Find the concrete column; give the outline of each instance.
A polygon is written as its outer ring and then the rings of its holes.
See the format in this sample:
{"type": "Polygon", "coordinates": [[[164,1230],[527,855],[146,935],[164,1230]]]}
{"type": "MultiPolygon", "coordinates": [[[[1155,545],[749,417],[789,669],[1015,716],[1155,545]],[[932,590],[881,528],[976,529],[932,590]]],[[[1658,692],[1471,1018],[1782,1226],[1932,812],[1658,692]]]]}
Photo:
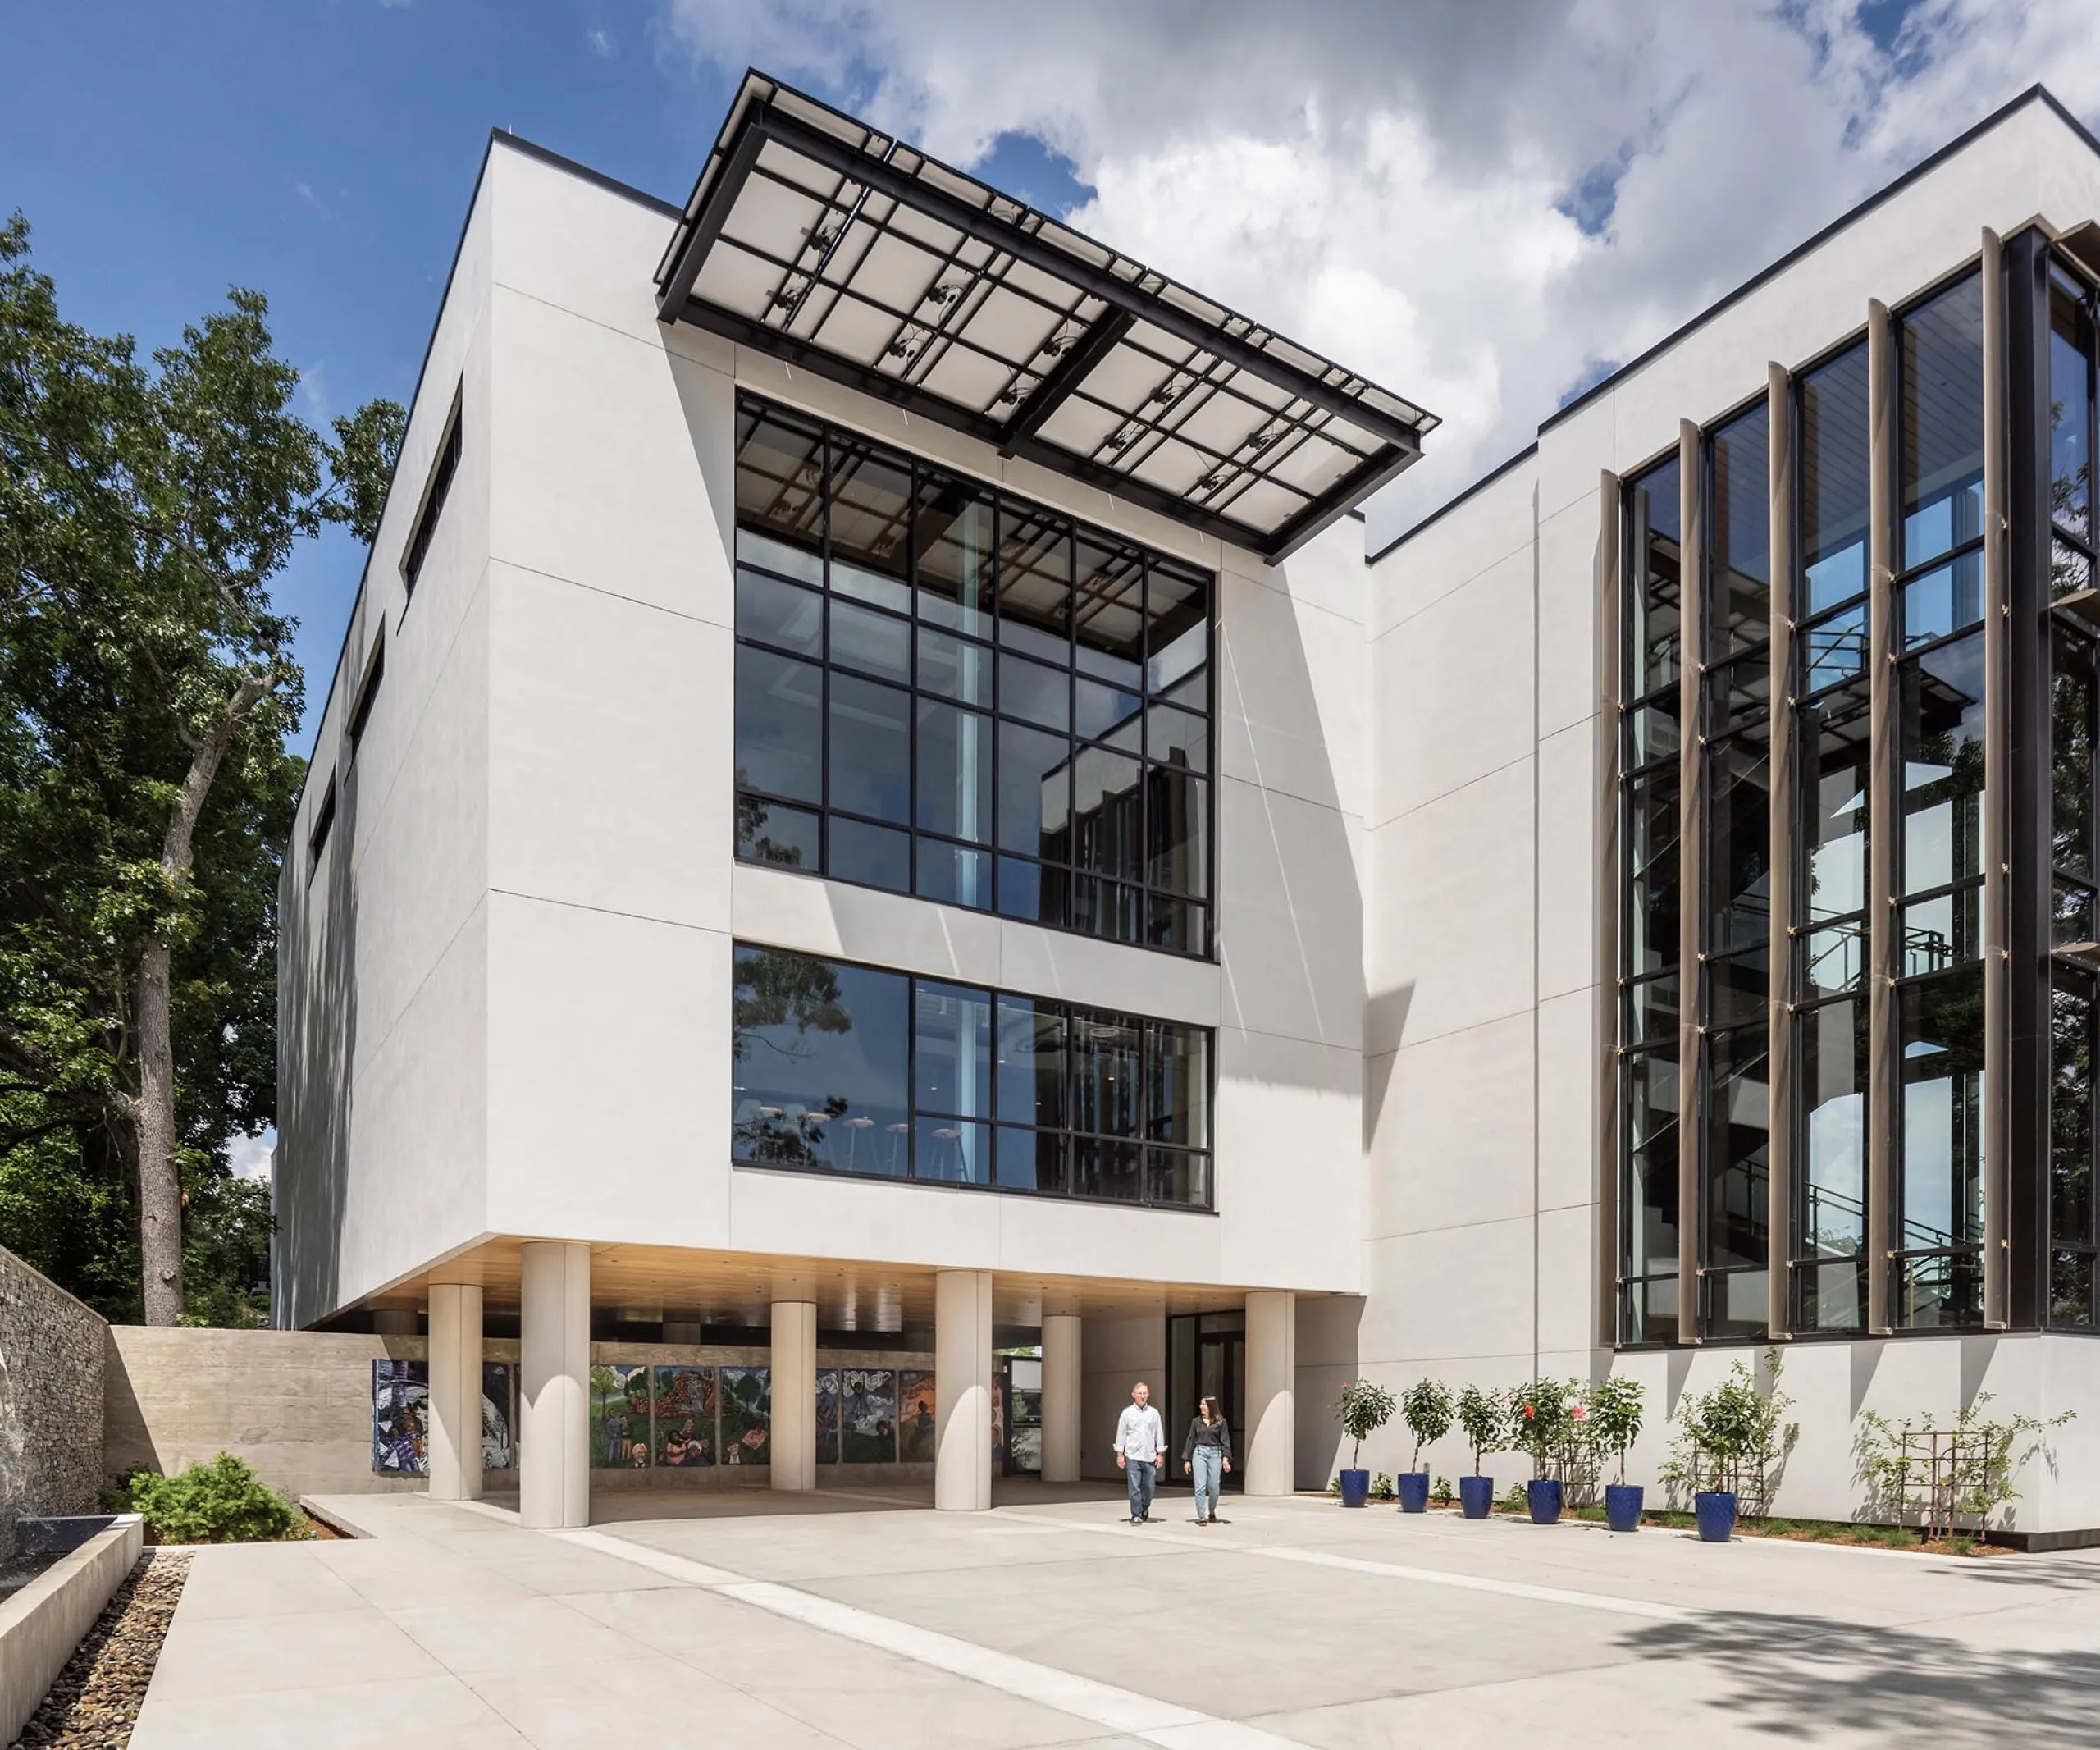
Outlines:
{"type": "Polygon", "coordinates": [[[1075,1314],[1045,1314],[1042,1320],[1043,1375],[1042,1399],[1042,1478],[1046,1483],[1071,1483],[1080,1479],[1083,1442],[1081,1319],[1075,1314]]]}
{"type": "Polygon", "coordinates": [[[1244,1492],[1249,1496],[1289,1496],[1294,1488],[1295,1298],[1287,1291],[1250,1291],[1246,1297],[1245,1386],[1248,1400],[1244,1434],[1244,1492]]]}
{"type": "Polygon", "coordinates": [[[942,1510],[987,1510],[991,1506],[991,1385],[993,1335],[992,1278],[988,1271],[948,1270],[936,1275],[937,1445],[934,1506],[942,1510]]]}
{"type": "Polygon", "coordinates": [[[808,1301],[775,1301],[771,1305],[770,1348],[771,1424],[770,1428],[770,1480],[773,1489],[803,1492],[815,1488],[816,1478],[815,1395],[816,1356],[816,1306],[808,1301]]]}
{"type": "Polygon", "coordinates": [[[520,1516],[527,1528],[568,1528],[588,1525],[590,1505],[588,1425],[590,1300],[588,1246],[578,1242],[530,1242],[522,1247],[521,1341],[520,1516]]]}
{"type": "Polygon", "coordinates": [[[429,1368],[428,1492],[434,1500],[473,1500],[482,1494],[482,1355],[483,1333],[483,1291],[479,1286],[432,1284],[429,1291],[429,1368]]]}

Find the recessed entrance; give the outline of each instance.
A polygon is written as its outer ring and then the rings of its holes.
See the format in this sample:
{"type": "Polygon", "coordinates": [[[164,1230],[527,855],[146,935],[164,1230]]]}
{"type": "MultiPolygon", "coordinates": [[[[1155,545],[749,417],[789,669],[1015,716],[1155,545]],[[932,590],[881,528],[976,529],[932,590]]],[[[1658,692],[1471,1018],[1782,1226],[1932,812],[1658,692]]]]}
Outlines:
{"type": "Polygon", "coordinates": [[[1181,1470],[1180,1447],[1202,1396],[1217,1396],[1234,1445],[1234,1469],[1221,1479],[1225,1488],[1237,1491],[1242,1485],[1244,1442],[1242,1411],[1245,1400],[1245,1316],[1243,1309],[1169,1317],[1167,1323],[1166,1431],[1170,1455],[1166,1481],[1175,1487],[1189,1486],[1181,1470]]]}

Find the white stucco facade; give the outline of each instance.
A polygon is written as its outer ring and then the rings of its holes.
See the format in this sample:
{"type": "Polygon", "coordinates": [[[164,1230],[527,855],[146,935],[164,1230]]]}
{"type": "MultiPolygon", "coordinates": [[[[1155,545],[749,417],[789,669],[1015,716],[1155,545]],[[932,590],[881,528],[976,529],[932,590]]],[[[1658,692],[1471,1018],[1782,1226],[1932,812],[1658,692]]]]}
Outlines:
{"type": "MultiPolygon", "coordinates": [[[[700,328],[660,322],[651,281],[673,212],[498,137],[483,167],[412,414],[396,484],[327,700],[282,888],[279,1322],[312,1325],[372,1302],[500,1238],[798,1261],[1025,1284],[1042,1316],[1084,1315],[1057,1389],[1080,1401],[1090,1469],[1131,1380],[1165,1365],[1162,1311],[1091,1298],[1106,1285],[1262,1307],[1267,1404],[1294,1373],[1297,1484],[1321,1486],[1338,1460],[1332,1395],[1349,1378],[1492,1385],[1628,1370],[1650,1386],[1650,1427],[1634,1469],[1652,1481],[1671,1405],[1753,1350],[1737,1345],[1614,1353],[1600,1318],[1597,829],[1600,470],[1628,472],[1764,387],[1767,361],[1805,361],[1976,254],[1983,227],[2067,226],[2100,212],[2100,157],[2052,107],[2029,101],[1547,425],[1535,448],[1367,563],[1359,524],[1344,520],[1278,565],[700,328]],[[735,407],[740,390],[822,417],[1216,573],[1216,959],[1184,958],[736,860],[733,811],[735,407]],[[730,959],[742,940],[1215,1029],[1215,1213],[1148,1209],[739,1167],[730,1160],[730,959]],[[463,439],[458,475],[410,601],[399,557],[456,394],[463,439]],[[346,724],[380,642],[385,681],[353,758],[346,724]],[[337,814],[318,859],[308,849],[332,772],[337,814]]],[[[2100,1526],[2100,1345],[2075,1336],[2014,1332],[1792,1344],[1783,1374],[1802,1431],[1779,1507],[1836,1518],[1856,1510],[1851,1433],[1862,1409],[1947,1416],[1982,1389],[2012,1412],[2079,1415],[2026,1478],[2014,1524],[2040,1531],[2100,1526]]],[[[1396,1426],[1366,1445],[1367,1466],[1402,1469],[1406,1439],[1396,1426]]],[[[1452,1477],[1470,1466],[1454,1438],[1424,1461],[1452,1477]]]]}

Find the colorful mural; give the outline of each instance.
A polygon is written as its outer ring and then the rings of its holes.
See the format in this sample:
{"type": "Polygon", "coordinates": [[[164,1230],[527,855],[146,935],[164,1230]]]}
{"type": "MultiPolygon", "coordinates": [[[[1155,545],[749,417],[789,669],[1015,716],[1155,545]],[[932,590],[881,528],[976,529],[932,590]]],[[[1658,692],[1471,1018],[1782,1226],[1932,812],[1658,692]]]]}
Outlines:
{"type": "Polygon", "coordinates": [[[377,1474],[422,1476],[427,1474],[428,1364],[422,1361],[375,1360],[372,1364],[372,1469],[377,1474]]]}
{"type": "Polygon", "coordinates": [[[486,1470],[504,1470],[512,1468],[514,1457],[514,1429],[513,1369],[509,1363],[483,1363],[482,1371],[482,1468],[486,1470]]]}
{"type": "Polygon", "coordinates": [[[906,1369],[899,1372],[897,1400],[899,1457],[906,1462],[933,1462],[936,1455],[937,1377],[934,1371],[906,1369]]]}
{"type": "Polygon", "coordinates": [[[717,1463],[717,1369],[704,1366],[658,1366],[655,1370],[655,1464],[666,1468],[694,1468],[710,1466],[717,1463]]]}
{"type": "Polygon", "coordinates": [[[765,1464],[769,1463],[769,1368],[724,1367],[720,1371],[720,1436],[723,1462],[728,1464],[765,1464]]]}
{"type": "Polygon", "coordinates": [[[594,1468],[643,1469],[650,1463],[650,1369],[641,1365],[596,1364],[590,1367],[590,1462],[594,1468]]]}
{"type": "Polygon", "coordinates": [[[838,1457],[839,1428],[839,1375],[837,1368],[826,1368],[817,1370],[815,1400],[816,1462],[820,1464],[837,1463],[838,1457]]]}
{"type": "Polygon", "coordinates": [[[896,1374],[890,1369],[847,1368],[841,1371],[841,1461],[849,1464],[893,1463],[897,1456],[897,1411],[896,1374]]]}

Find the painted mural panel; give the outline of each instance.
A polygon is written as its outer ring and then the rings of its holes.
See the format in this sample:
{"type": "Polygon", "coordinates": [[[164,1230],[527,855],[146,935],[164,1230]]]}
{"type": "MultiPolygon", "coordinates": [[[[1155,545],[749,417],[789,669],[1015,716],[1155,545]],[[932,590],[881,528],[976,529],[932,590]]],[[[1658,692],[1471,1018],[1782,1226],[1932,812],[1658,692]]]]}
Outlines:
{"type": "Polygon", "coordinates": [[[936,1453],[937,1378],[934,1371],[906,1369],[898,1374],[898,1444],[900,1458],[906,1462],[933,1462],[936,1453]]]}
{"type": "Polygon", "coordinates": [[[509,1469],[514,1463],[513,1369],[509,1363],[483,1363],[482,1371],[482,1467],[486,1471],[509,1469]]]}
{"type": "Polygon", "coordinates": [[[643,1469],[650,1463],[650,1397],[649,1368],[641,1365],[596,1364],[590,1368],[591,1463],[595,1469],[643,1469]]]}
{"type": "Polygon", "coordinates": [[[428,1372],[427,1361],[374,1360],[372,1364],[372,1469],[374,1474],[420,1477],[427,1474],[428,1372]]]}
{"type": "Polygon", "coordinates": [[[820,1464],[833,1464],[838,1461],[839,1441],[840,1395],[838,1369],[824,1367],[817,1370],[815,1401],[816,1462],[820,1464]]]}
{"type": "Polygon", "coordinates": [[[728,1464],[765,1464],[769,1463],[769,1368],[724,1367],[721,1370],[721,1407],[720,1434],[723,1462],[728,1464]]]}
{"type": "Polygon", "coordinates": [[[897,1403],[895,1373],[889,1369],[846,1368],[841,1371],[841,1462],[850,1464],[893,1463],[897,1455],[897,1403]]]}
{"type": "Polygon", "coordinates": [[[717,1463],[717,1369],[705,1366],[658,1366],[655,1370],[656,1429],[655,1461],[659,1466],[674,1468],[709,1467],[717,1463]]]}

